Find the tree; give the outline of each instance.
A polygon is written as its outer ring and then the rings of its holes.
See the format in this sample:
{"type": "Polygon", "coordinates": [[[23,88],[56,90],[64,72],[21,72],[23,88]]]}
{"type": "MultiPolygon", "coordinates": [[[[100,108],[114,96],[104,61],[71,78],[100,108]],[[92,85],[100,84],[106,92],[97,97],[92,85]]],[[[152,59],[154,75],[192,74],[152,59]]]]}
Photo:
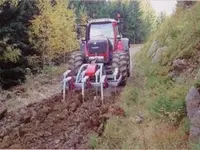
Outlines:
{"type": "Polygon", "coordinates": [[[28,36],[27,31],[29,24],[29,20],[30,20],[37,9],[35,8],[34,1],[28,0],[21,0],[20,2],[17,0],[3,0],[2,2],[1,0],[0,13],[0,53],[0,84],[3,88],[7,88],[25,81],[25,73],[24,71],[26,67],[29,67],[27,57],[37,53],[31,46],[28,40],[28,36]]]}
{"type": "Polygon", "coordinates": [[[67,8],[68,4],[67,1],[63,0],[59,0],[55,1],[54,5],[49,1],[43,0],[39,0],[37,6],[39,10],[39,15],[35,16],[35,19],[31,21],[32,24],[30,29],[31,41],[35,46],[35,48],[40,50],[44,59],[44,61],[46,57],[51,62],[52,58],[57,55],[62,54],[64,54],[64,59],[66,53],[73,50],[77,48],[77,44],[76,33],[75,15],[73,10],[67,8]]]}
{"type": "Polygon", "coordinates": [[[140,3],[140,9],[143,13],[142,14],[142,18],[144,25],[144,29],[146,33],[145,35],[149,35],[152,32],[156,31],[157,27],[157,18],[155,10],[153,9],[149,1],[147,0],[141,0],[140,3]]]}

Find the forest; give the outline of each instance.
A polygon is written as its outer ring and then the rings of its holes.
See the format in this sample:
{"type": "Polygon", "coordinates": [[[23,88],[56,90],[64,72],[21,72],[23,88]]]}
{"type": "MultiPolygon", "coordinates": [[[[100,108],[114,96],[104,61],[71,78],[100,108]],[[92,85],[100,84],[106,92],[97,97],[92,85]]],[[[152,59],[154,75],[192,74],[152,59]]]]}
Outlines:
{"type": "Polygon", "coordinates": [[[124,22],[123,27],[123,35],[129,38],[132,43],[142,43],[146,40],[148,35],[154,32],[166,17],[164,13],[157,17],[154,11],[147,0],[141,1],[122,0],[99,1],[95,0],[91,1],[77,0],[78,1],[68,0],[53,0],[49,1],[43,0],[34,1],[30,0],[1,0],[0,3],[0,68],[0,86],[4,89],[8,89],[11,87],[25,82],[27,72],[30,72],[34,74],[40,72],[45,65],[58,65],[62,63],[65,63],[69,52],[79,48],[79,40],[77,34],[77,24],[86,24],[88,19],[99,18],[112,18],[116,19],[116,14],[119,13],[124,22]]]}

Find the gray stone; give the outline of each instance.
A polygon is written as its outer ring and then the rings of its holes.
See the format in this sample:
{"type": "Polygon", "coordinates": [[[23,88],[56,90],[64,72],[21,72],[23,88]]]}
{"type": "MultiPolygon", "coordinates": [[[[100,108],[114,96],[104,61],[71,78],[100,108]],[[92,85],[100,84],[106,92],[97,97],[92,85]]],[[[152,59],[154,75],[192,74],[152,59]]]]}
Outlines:
{"type": "Polygon", "coordinates": [[[170,77],[173,81],[174,79],[176,76],[176,75],[174,71],[172,71],[168,73],[168,77],[170,77]]]}
{"type": "Polygon", "coordinates": [[[136,117],[135,115],[135,117],[131,119],[133,123],[137,124],[141,124],[144,120],[144,118],[139,116],[138,114],[136,117]]]}
{"type": "Polygon", "coordinates": [[[136,116],[135,121],[135,123],[139,124],[143,122],[144,119],[142,117],[138,116],[136,116]]]}
{"type": "Polygon", "coordinates": [[[167,50],[169,48],[165,46],[164,47],[158,48],[154,55],[152,57],[152,63],[157,63],[161,60],[163,52],[167,50]]]}
{"type": "Polygon", "coordinates": [[[176,72],[180,72],[183,71],[187,66],[187,64],[186,60],[182,59],[176,59],[175,61],[174,59],[172,66],[173,70],[178,71],[176,72]]]}
{"type": "Polygon", "coordinates": [[[158,41],[154,41],[151,46],[147,54],[148,57],[152,57],[152,55],[156,52],[159,47],[159,45],[158,41]]]}
{"type": "Polygon", "coordinates": [[[193,141],[194,140],[199,140],[200,136],[200,111],[197,111],[194,115],[192,119],[191,118],[191,123],[190,132],[189,139],[193,141]]]}
{"type": "Polygon", "coordinates": [[[189,91],[186,97],[186,103],[187,111],[187,115],[189,118],[191,120],[193,116],[200,108],[199,109],[200,103],[200,94],[197,88],[193,87],[189,90],[189,91]]]}

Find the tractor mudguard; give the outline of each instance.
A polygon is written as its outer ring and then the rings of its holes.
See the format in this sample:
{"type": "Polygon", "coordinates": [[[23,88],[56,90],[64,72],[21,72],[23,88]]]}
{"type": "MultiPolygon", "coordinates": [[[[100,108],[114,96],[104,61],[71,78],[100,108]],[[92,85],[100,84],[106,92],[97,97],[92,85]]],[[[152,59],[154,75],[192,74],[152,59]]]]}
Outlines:
{"type": "Polygon", "coordinates": [[[85,42],[83,41],[81,41],[80,46],[80,51],[84,52],[85,48],[85,42]]]}
{"type": "Polygon", "coordinates": [[[125,51],[129,51],[130,46],[129,43],[129,39],[127,38],[122,38],[121,40],[123,43],[124,49],[125,51]]]}

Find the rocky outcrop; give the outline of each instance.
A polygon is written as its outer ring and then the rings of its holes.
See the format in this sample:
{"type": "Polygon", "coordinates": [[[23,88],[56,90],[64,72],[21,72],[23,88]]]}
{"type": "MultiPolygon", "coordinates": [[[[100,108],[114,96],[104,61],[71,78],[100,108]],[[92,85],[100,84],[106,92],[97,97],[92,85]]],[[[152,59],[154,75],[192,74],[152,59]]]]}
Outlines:
{"type": "Polygon", "coordinates": [[[187,64],[187,63],[185,59],[176,59],[175,61],[174,59],[172,66],[173,70],[177,72],[182,72],[185,68],[186,70],[187,64]]]}
{"type": "Polygon", "coordinates": [[[157,63],[161,61],[162,56],[163,52],[167,50],[168,47],[167,46],[161,47],[159,46],[159,42],[158,41],[154,41],[151,46],[147,53],[147,57],[151,58],[152,62],[153,63],[157,63]]]}
{"type": "Polygon", "coordinates": [[[190,121],[190,132],[189,139],[192,141],[200,139],[200,96],[199,89],[195,87],[192,87],[189,91],[186,97],[186,103],[187,111],[187,115],[190,121]]]}
{"type": "Polygon", "coordinates": [[[172,63],[172,68],[168,75],[170,77],[174,79],[175,81],[175,77],[177,77],[181,74],[183,73],[188,74],[190,74],[193,69],[185,59],[175,59],[172,63]]]}
{"type": "Polygon", "coordinates": [[[192,141],[199,140],[200,138],[200,110],[196,111],[198,112],[195,112],[194,116],[192,117],[191,121],[190,125],[191,123],[190,130],[190,136],[189,137],[190,141],[192,141]]]}
{"type": "Polygon", "coordinates": [[[159,47],[159,45],[158,41],[154,41],[151,46],[149,50],[148,51],[147,55],[148,57],[152,57],[152,54],[153,56],[159,47]]]}
{"type": "Polygon", "coordinates": [[[193,87],[189,90],[189,91],[186,97],[186,101],[187,113],[188,118],[191,120],[196,112],[199,110],[200,110],[199,105],[200,107],[200,94],[197,88],[193,87]]]}
{"type": "Polygon", "coordinates": [[[165,47],[158,48],[157,50],[154,54],[153,56],[152,54],[152,63],[157,63],[161,61],[162,56],[163,52],[167,50],[168,47],[164,46],[165,47]]]}

